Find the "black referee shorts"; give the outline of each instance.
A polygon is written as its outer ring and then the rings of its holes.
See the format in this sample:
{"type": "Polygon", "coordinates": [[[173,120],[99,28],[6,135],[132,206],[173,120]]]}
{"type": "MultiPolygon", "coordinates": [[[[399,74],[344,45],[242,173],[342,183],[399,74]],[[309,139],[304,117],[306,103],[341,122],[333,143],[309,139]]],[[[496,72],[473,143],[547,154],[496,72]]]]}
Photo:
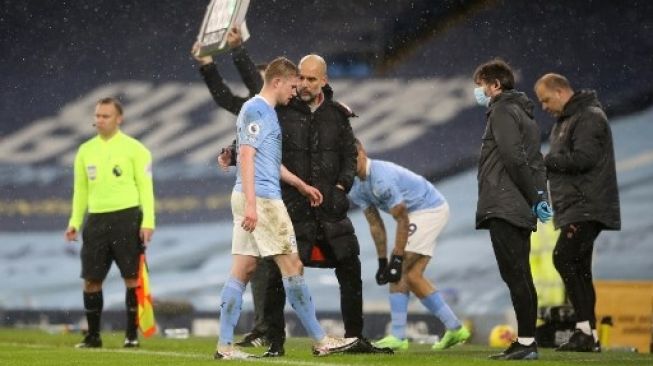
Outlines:
{"type": "Polygon", "coordinates": [[[81,277],[86,280],[103,281],[108,273],[114,260],[117,265],[123,278],[136,278],[138,274],[139,257],[142,252],[142,245],[139,234],[143,214],[138,206],[117,211],[105,213],[95,213],[89,214],[82,233],[83,244],[81,251],[81,260],[82,264],[81,277]]]}

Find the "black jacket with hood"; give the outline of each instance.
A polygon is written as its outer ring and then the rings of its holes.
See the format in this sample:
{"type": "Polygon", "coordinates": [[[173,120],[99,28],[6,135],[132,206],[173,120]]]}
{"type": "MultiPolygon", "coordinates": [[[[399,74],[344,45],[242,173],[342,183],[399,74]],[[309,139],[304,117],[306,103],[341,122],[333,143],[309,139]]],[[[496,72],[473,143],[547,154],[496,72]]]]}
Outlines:
{"type": "Polygon", "coordinates": [[[332,99],[332,89],[328,85],[323,88],[324,99],[321,105],[313,112],[305,102],[295,97],[287,106],[280,106],[276,108],[282,130],[282,161],[286,168],[305,182],[319,189],[324,198],[323,202],[318,208],[312,208],[307,198],[301,195],[297,189],[282,182],[281,187],[284,202],[293,223],[298,242],[300,255],[305,264],[311,265],[310,256],[313,245],[320,240],[328,246],[327,251],[333,254],[334,260],[341,260],[350,256],[359,254],[359,247],[352,223],[347,216],[349,205],[347,194],[353,183],[356,170],[357,151],[349,118],[354,115],[348,108],[332,99]],[[338,184],[345,189],[336,188],[338,184]]]}
{"type": "Polygon", "coordinates": [[[487,220],[493,218],[503,219],[515,226],[532,230],[536,230],[536,217],[531,208],[546,196],[545,169],[540,149],[540,131],[533,117],[534,104],[524,93],[511,90],[506,90],[492,99],[487,112],[487,124],[482,139],[482,144],[478,168],[478,199],[476,215],[476,229],[487,229],[487,220]]]}
{"type": "Polygon", "coordinates": [[[558,227],[577,222],[596,221],[603,225],[604,229],[619,230],[621,226],[619,200],[612,135],[605,113],[594,91],[582,90],[575,93],[565,106],[551,132],[550,139],[551,145],[550,152],[545,159],[554,210],[554,224],[558,227]]]}

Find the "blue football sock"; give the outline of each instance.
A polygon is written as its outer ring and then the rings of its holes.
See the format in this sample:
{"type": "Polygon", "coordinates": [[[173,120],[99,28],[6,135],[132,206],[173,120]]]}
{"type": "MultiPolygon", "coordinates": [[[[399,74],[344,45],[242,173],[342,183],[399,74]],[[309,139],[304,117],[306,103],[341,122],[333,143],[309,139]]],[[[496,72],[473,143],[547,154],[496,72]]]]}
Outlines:
{"type": "Polygon", "coordinates": [[[396,293],[391,293],[389,297],[391,314],[391,333],[393,336],[402,340],[406,338],[407,310],[409,299],[409,294],[398,292],[396,293]]]}
{"type": "Polygon", "coordinates": [[[441,296],[437,290],[431,294],[421,299],[420,300],[425,307],[433,314],[441,320],[445,326],[447,330],[457,329],[461,327],[461,323],[454,313],[441,296]]]}
{"type": "Polygon", "coordinates": [[[326,336],[316,317],[314,304],[311,297],[302,275],[295,275],[297,276],[284,277],[283,282],[287,299],[295,311],[303,326],[310,337],[317,341],[321,340],[326,336]]]}
{"type": "Polygon", "coordinates": [[[242,296],[245,289],[246,285],[236,279],[229,277],[225,283],[221,295],[220,318],[220,324],[219,345],[229,345],[233,343],[234,333],[234,329],[238,322],[242,306],[242,296]]]}

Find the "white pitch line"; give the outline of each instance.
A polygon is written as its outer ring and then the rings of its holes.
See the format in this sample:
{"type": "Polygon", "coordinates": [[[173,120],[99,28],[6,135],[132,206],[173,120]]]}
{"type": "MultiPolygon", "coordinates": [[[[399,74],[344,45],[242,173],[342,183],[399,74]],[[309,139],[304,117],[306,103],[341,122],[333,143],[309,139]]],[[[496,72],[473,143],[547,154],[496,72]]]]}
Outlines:
{"type": "MultiPolygon", "coordinates": [[[[208,353],[173,352],[169,351],[156,351],[140,349],[133,350],[115,349],[109,349],[97,348],[99,349],[78,350],[85,352],[114,353],[141,354],[145,355],[168,356],[193,359],[210,359],[211,357],[208,353]]],[[[330,363],[322,362],[300,361],[285,360],[276,358],[255,358],[248,361],[257,362],[261,362],[273,364],[303,366],[352,366],[354,365],[343,363],[330,363]]],[[[47,349],[62,348],[57,346],[47,345],[27,344],[12,342],[0,342],[0,345],[6,346],[39,349],[47,349]]]]}

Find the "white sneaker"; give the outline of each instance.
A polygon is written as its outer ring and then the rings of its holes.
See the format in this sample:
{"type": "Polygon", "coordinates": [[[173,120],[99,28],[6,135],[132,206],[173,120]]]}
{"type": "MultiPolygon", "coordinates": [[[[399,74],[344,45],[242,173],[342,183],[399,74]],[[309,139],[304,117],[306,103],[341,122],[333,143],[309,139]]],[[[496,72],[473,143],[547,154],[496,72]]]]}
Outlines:
{"type": "Polygon", "coordinates": [[[314,345],[312,350],[314,356],[326,356],[330,354],[343,352],[351,348],[355,345],[358,340],[359,339],[355,337],[351,338],[345,338],[326,336],[323,340],[319,342],[314,345]]]}
{"type": "Polygon", "coordinates": [[[244,352],[236,348],[226,348],[221,350],[217,349],[214,355],[214,359],[231,360],[240,360],[247,359],[258,358],[257,356],[244,352]]]}

